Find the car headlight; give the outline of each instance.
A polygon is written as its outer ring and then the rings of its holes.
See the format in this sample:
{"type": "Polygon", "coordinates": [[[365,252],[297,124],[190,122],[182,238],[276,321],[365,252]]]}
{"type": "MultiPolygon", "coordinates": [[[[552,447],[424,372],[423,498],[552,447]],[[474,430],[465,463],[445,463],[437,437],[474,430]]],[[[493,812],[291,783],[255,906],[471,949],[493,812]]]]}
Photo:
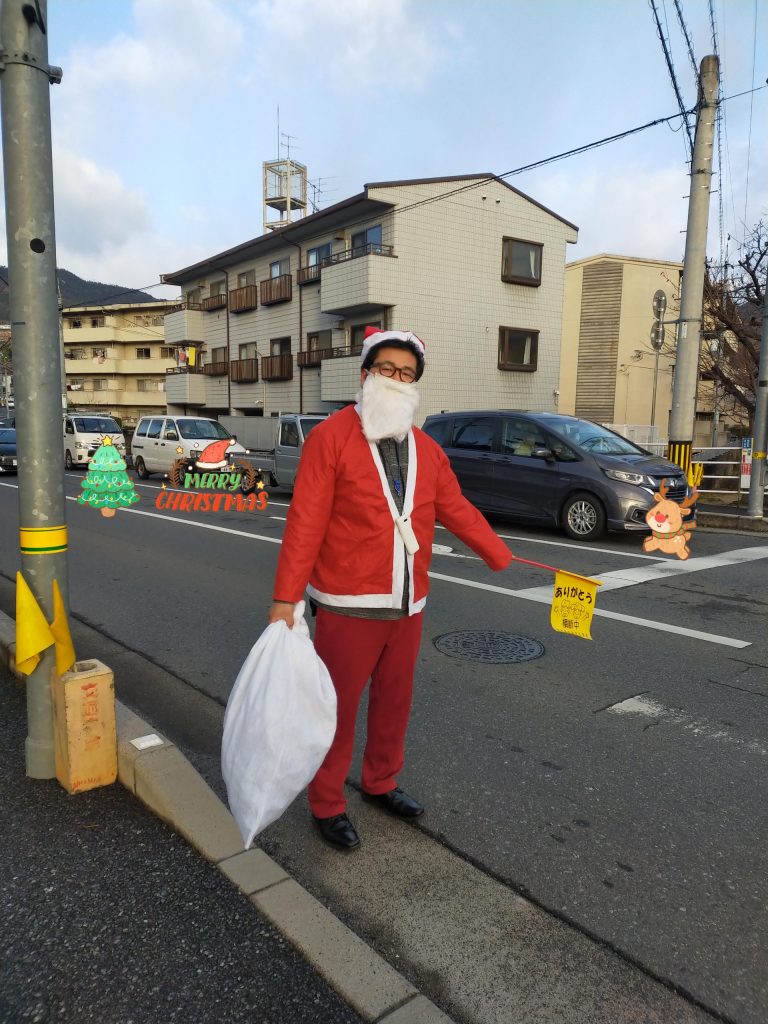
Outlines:
{"type": "Polygon", "coordinates": [[[89,446],[85,443],[79,442],[75,442],[75,448],[78,449],[87,449],[88,447],[89,446]]]}
{"type": "Polygon", "coordinates": [[[642,485],[646,479],[644,475],[627,471],[604,469],[603,471],[608,478],[621,482],[636,485],[642,485]]]}

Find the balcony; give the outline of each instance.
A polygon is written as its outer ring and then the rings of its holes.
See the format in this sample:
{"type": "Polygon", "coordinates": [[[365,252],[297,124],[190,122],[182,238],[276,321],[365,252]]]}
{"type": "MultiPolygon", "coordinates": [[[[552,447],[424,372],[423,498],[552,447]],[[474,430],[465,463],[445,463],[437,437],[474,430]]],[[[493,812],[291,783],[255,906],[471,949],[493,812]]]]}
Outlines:
{"type": "Polygon", "coordinates": [[[201,372],[206,376],[211,377],[226,376],[228,371],[228,363],[225,361],[215,361],[201,367],[201,372]]]}
{"type": "Polygon", "coordinates": [[[184,345],[190,343],[201,343],[205,342],[204,317],[200,309],[189,306],[165,315],[164,344],[169,345],[184,345]]]}
{"type": "Polygon", "coordinates": [[[201,406],[206,404],[205,385],[205,378],[199,371],[197,367],[179,367],[166,370],[165,393],[166,402],[170,405],[193,406],[201,406]]]}
{"type": "Polygon", "coordinates": [[[321,264],[314,264],[316,265],[302,267],[298,269],[297,276],[297,282],[299,286],[305,285],[314,282],[319,282],[321,275],[321,264]]]}
{"type": "Polygon", "coordinates": [[[371,314],[396,304],[400,283],[398,279],[398,265],[391,246],[367,245],[336,254],[324,261],[321,279],[321,297],[320,304],[322,312],[342,316],[371,314]]]}
{"type": "Polygon", "coordinates": [[[256,358],[234,360],[230,365],[230,372],[231,380],[236,383],[251,383],[258,382],[259,377],[258,370],[258,361],[256,358]]]}
{"type": "Polygon", "coordinates": [[[260,283],[260,299],[262,306],[267,305],[271,305],[283,302],[290,301],[292,297],[292,276],[288,274],[265,280],[260,283]]]}
{"type": "Polygon", "coordinates": [[[350,354],[346,348],[324,348],[305,351],[298,353],[297,358],[297,363],[300,368],[319,367],[322,360],[350,354]]]}
{"type": "Polygon", "coordinates": [[[222,292],[221,293],[207,297],[201,300],[201,310],[208,312],[226,308],[227,304],[227,297],[226,293],[222,292]]]}
{"type": "Polygon", "coordinates": [[[261,376],[263,381],[285,381],[292,380],[293,376],[293,360],[291,354],[285,354],[276,356],[262,357],[261,364],[261,376]]]}
{"type": "Polygon", "coordinates": [[[249,285],[230,291],[229,296],[229,305],[230,311],[234,314],[256,309],[258,302],[258,291],[256,285],[249,285]]]}

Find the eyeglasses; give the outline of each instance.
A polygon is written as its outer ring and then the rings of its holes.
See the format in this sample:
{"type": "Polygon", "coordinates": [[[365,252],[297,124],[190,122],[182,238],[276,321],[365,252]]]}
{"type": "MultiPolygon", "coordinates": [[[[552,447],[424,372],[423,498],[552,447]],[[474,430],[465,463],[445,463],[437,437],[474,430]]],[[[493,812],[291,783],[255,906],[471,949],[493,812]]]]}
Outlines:
{"type": "Polygon", "coordinates": [[[369,372],[378,373],[388,378],[397,378],[402,382],[411,384],[415,382],[417,377],[417,372],[409,367],[397,367],[393,364],[389,362],[384,362],[380,363],[373,363],[369,369],[369,372]]]}

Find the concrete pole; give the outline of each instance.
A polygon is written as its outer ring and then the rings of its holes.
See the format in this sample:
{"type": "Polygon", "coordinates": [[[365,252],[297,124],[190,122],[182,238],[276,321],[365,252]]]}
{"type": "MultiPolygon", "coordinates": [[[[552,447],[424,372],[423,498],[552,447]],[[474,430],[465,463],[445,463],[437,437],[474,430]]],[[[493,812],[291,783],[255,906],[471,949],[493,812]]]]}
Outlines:
{"type": "Polygon", "coordinates": [[[763,518],[766,456],[766,449],[768,445],[768,280],[765,289],[758,376],[758,385],[756,393],[754,425],[753,430],[753,453],[747,514],[752,517],[763,518]]]}
{"type": "Polygon", "coordinates": [[[691,180],[680,310],[678,323],[675,376],[670,425],[669,458],[687,473],[690,469],[699,363],[711,178],[719,77],[719,64],[717,56],[709,55],[701,61],[698,112],[691,168],[691,180]]]}
{"type": "MultiPolygon", "coordinates": [[[[21,570],[48,621],[53,620],[52,585],[55,577],[67,603],[67,568],[61,396],[62,374],[59,337],[50,116],[49,85],[61,78],[61,71],[48,65],[47,0],[26,4],[4,0],[0,14],[2,133],[10,295],[19,454],[18,479],[21,570]]],[[[33,778],[55,777],[51,684],[56,665],[53,647],[43,653],[38,667],[27,679],[28,734],[26,741],[26,773],[33,778]]]]}

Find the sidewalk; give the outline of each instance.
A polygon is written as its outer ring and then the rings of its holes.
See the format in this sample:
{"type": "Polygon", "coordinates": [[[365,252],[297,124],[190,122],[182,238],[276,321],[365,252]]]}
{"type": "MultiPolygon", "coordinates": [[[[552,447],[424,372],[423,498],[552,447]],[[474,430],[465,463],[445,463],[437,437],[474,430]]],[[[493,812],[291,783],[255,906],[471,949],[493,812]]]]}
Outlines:
{"type": "Polygon", "coordinates": [[[24,685],[0,668],[0,719],[3,723],[0,750],[0,842],[4,868],[0,885],[3,925],[0,935],[0,1023],[11,1024],[34,1021],[68,1024],[139,1024],[264,1022],[350,1024],[361,1020],[218,870],[118,784],[71,797],[54,781],[29,780],[24,773],[25,706],[24,685]]]}

